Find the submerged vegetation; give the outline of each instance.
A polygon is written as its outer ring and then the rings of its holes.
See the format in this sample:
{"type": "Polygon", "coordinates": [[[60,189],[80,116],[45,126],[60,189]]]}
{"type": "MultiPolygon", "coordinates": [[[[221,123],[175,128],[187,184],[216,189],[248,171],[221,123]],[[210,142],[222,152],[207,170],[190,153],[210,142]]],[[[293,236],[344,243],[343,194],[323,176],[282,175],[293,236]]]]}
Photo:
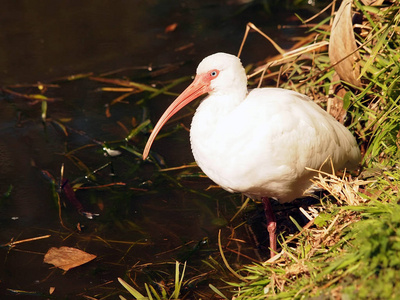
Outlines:
{"type": "MultiPolygon", "coordinates": [[[[400,8],[396,1],[379,1],[372,7],[362,1],[344,2],[342,14],[333,14],[315,25],[314,19],[302,20],[309,33],[287,52],[276,46],[279,56],[247,66],[250,86],[277,86],[295,90],[308,95],[349,127],[357,138],[363,154],[362,166],[359,173],[337,175],[316,173],[314,183],[329,192],[318,203],[301,210],[309,222],[301,223],[292,217],[289,222],[297,231],[283,231],[279,239],[283,251],[272,259],[265,261],[263,243],[251,223],[263,223],[257,212],[257,203],[237,195],[229,195],[209,183],[193,163],[168,169],[163,157],[153,150],[147,163],[142,161],[142,149],[152,125],[149,116],[150,100],[164,95],[175,96],[176,86],[189,80],[188,76],[149,84],[145,81],[173,72],[180,66],[168,65],[152,70],[150,79],[142,74],[136,76],[137,81],[119,77],[121,72],[98,75],[82,74],[60,79],[50,84],[38,84],[31,86],[12,86],[1,88],[5,97],[27,101],[30,107],[40,105],[39,118],[46,134],[53,128],[66,139],[57,154],[65,159],[65,165],[60,163],[60,175],[54,174],[31,162],[49,184],[60,228],[51,232],[57,244],[72,240],[75,247],[88,249],[93,243],[106,249],[99,260],[108,261],[88,271],[95,273],[106,273],[107,264],[118,266],[121,278],[99,284],[95,295],[85,297],[92,299],[114,297],[144,299],[284,299],[318,298],[353,299],[395,299],[400,297],[400,212],[399,206],[400,74],[400,8]],[[52,91],[80,79],[96,84],[98,94],[108,95],[101,112],[110,122],[103,136],[95,138],[77,128],[69,117],[56,117],[48,112],[59,100],[52,91]],[[203,225],[201,232],[205,237],[198,240],[178,236],[173,228],[167,228],[146,216],[131,217],[137,206],[146,205],[164,217],[164,202],[175,202],[176,208],[167,210],[172,219],[182,218],[183,214],[190,215],[181,222],[188,226],[197,218],[222,230],[218,238],[203,225]],[[145,219],[163,238],[159,249],[148,251],[154,242],[140,224],[145,219]],[[144,248],[149,257],[157,256],[157,261],[150,263],[142,262],[132,254],[138,247],[144,248]],[[128,236],[117,241],[113,236],[118,229],[128,236]],[[93,220],[87,233],[83,225],[85,218],[93,220]],[[216,204],[216,213],[205,205],[205,200],[216,204]],[[133,110],[133,119],[122,113],[127,107],[133,110]],[[83,206],[78,195],[84,193],[88,201],[83,206]],[[75,214],[66,214],[64,206],[73,208],[75,214]],[[191,264],[194,255],[199,259],[191,264]],[[76,212],[83,216],[76,219],[76,212]],[[101,212],[99,216],[91,210],[101,212]]],[[[169,132],[159,135],[159,140],[169,136],[175,139],[187,128],[183,121],[190,113],[174,120],[169,132]]],[[[11,184],[1,200],[1,206],[12,198],[15,188],[11,184]]],[[[13,240],[0,246],[11,252],[19,243],[13,240]]],[[[8,289],[12,293],[31,295],[31,291],[8,289]]],[[[249,29],[259,30],[251,23],[249,29]]],[[[335,2],[326,8],[333,10],[335,2]]],[[[34,295],[48,296],[42,292],[34,295]]]]}

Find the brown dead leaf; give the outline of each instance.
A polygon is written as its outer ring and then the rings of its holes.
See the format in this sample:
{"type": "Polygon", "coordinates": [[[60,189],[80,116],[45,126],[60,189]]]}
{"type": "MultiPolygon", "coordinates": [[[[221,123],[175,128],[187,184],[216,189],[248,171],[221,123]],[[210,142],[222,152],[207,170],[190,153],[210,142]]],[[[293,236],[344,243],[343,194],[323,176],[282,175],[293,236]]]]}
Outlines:
{"type": "Polygon", "coordinates": [[[177,23],[175,23],[168,25],[165,29],[165,33],[172,32],[176,29],[178,25],[177,23]]]}
{"type": "Polygon", "coordinates": [[[384,0],[361,0],[362,3],[367,6],[378,6],[383,4],[384,0]]]}
{"type": "Polygon", "coordinates": [[[56,267],[67,271],[72,268],[79,266],[88,262],[96,258],[96,255],[90,254],[78,249],[69,247],[59,247],[61,248],[51,247],[45,255],[44,259],[44,263],[52,264],[56,267]]]}
{"type": "MultiPolygon", "coordinates": [[[[333,98],[328,98],[328,102],[327,111],[337,120],[341,123],[344,124],[344,120],[346,116],[346,111],[343,107],[343,99],[346,93],[346,91],[342,84],[336,84],[336,85],[329,87],[331,88],[330,92],[335,95],[333,98]]],[[[332,79],[333,82],[339,81],[339,75],[335,72],[332,79]]]]}
{"type": "Polygon", "coordinates": [[[357,63],[361,57],[358,52],[353,29],[352,20],[352,10],[351,6],[352,2],[351,0],[344,0],[336,13],[332,27],[329,45],[329,57],[333,65],[338,62],[340,62],[334,66],[335,70],[342,80],[346,81],[356,86],[361,86],[361,82],[359,78],[360,72],[360,65],[357,63]]]}
{"type": "MultiPolygon", "coordinates": [[[[346,116],[346,112],[343,108],[343,102],[340,98],[336,97],[332,98],[328,98],[328,107],[329,111],[328,111],[336,120],[342,124],[344,124],[344,120],[346,116]]],[[[336,95],[343,98],[343,97],[346,92],[344,88],[340,89],[339,89],[336,95]]]]}
{"type": "Polygon", "coordinates": [[[111,116],[110,107],[108,104],[106,107],[105,114],[107,118],[110,118],[111,116]]]}

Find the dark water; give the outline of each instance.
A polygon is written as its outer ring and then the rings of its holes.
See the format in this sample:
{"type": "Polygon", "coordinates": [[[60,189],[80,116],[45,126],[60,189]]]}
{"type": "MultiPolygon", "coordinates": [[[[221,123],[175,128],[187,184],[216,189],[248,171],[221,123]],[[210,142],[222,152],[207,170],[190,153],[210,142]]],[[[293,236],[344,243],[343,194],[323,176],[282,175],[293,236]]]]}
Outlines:
{"type": "MultiPolygon", "coordinates": [[[[206,279],[224,276],[202,262],[221,261],[217,249],[216,233],[222,228],[225,242],[231,231],[227,225],[241,203],[240,196],[234,196],[219,190],[204,191],[210,183],[207,179],[192,176],[199,170],[159,172],[154,164],[142,162],[138,156],[119,148],[122,154],[116,157],[106,157],[99,142],[105,142],[118,147],[131,129],[133,118],[139,123],[149,117],[154,121],[174,97],[163,95],[140,102],[147,93],[129,96],[123,103],[112,106],[110,117],[106,117],[106,106],[121,93],[99,92],[99,88],[105,85],[87,78],[72,81],[60,80],[65,76],[91,72],[96,76],[108,71],[129,68],[111,77],[130,79],[160,88],[175,79],[193,74],[198,63],[203,57],[218,51],[237,53],[247,21],[253,22],[285,47],[292,44],[291,38],[298,32],[276,29],[276,24],[295,22],[292,13],[281,14],[277,7],[272,6],[273,14],[268,14],[256,0],[244,5],[234,1],[170,1],[162,0],[140,1],[26,1],[2,2],[0,14],[0,85],[25,94],[41,93],[35,86],[16,87],[17,84],[55,83],[56,87],[48,87],[44,94],[61,100],[48,104],[46,123],[41,121],[41,105],[3,91],[0,97],[0,244],[0,298],[22,298],[31,299],[32,295],[19,295],[11,290],[23,290],[45,298],[51,287],[55,287],[54,297],[75,299],[89,296],[97,299],[108,296],[113,299],[124,292],[115,278],[128,275],[136,281],[143,292],[143,282],[167,280],[173,272],[175,260],[188,261],[188,278],[202,274],[199,279],[187,287],[191,298],[210,299],[206,279]],[[72,246],[97,255],[96,260],[65,273],[42,262],[49,247],[72,246]],[[77,190],[76,195],[86,210],[100,214],[91,221],[79,214],[75,206],[62,195],[61,200],[66,203],[61,210],[62,227],[52,184],[59,182],[61,164],[65,164],[64,177],[72,183],[93,188],[77,190]],[[19,244],[12,248],[3,246],[12,241],[44,236],[52,235],[45,239],[19,244]],[[173,67],[160,75],[153,74],[166,66],[173,67]],[[166,27],[174,23],[178,25],[174,31],[166,32],[166,27]],[[124,186],[93,187],[118,183],[123,182],[124,186]],[[67,126],[67,135],[57,123],[67,126]]],[[[187,132],[181,129],[169,137],[155,142],[154,151],[162,155],[168,168],[193,162],[187,132]]],[[[276,53],[262,37],[252,34],[241,57],[246,65],[276,53]]],[[[237,231],[237,237],[248,241],[242,247],[256,260],[260,259],[243,228],[237,231]]],[[[128,144],[140,152],[146,140],[146,133],[140,135],[128,144]]],[[[228,251],[227,255],[235,266],[250,261],[228,251]]],[[[172,89],[179,93],[188,81],[172,89]]],[[[188,127],[190,116],[179,120],[188,127]]],[[[230,248],[239,249],[236,243],[231,242],[230,248]]],[[[243,219],[238,218],[232,226],[238,225],[243,219]]],[[[214,279],[214,286],[222,283],[214,279]]]]}

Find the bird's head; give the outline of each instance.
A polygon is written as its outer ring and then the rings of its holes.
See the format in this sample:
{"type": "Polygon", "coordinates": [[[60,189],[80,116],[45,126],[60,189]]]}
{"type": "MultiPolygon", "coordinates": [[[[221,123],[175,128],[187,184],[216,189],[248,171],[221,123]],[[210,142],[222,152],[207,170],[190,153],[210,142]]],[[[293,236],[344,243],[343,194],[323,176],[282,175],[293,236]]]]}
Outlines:
{"type": "Polygon", "coordinates": [[[245,71],[239,58],[233,55],[224,53],[217,53],[204,58],[198,66],[195,79],[201,80],[206,85],[208,85],[207,92],[210,93],[223,93],[227,91],[235,90],[239,87],[241,88],[247,86],[247,78],[245,71]]]}
{"type": "Polygon", "coordinates": [[[233,55],[224,53],[217,53],[207,57],[202,60],[197,69],[196,76],[194,80],[178,97],[167,109],[158,121],[151,134],[145,147],[143,154],[143,159],[147,158],[152,144],[156,136],[165,123],[176,113],[186,105],[200,96],[207,93],[214,94],[222,94],[228,91],[233,93],[238,90],[241,91],[246,90],[247,78],[243,67],[239,58],[233,55]]]}

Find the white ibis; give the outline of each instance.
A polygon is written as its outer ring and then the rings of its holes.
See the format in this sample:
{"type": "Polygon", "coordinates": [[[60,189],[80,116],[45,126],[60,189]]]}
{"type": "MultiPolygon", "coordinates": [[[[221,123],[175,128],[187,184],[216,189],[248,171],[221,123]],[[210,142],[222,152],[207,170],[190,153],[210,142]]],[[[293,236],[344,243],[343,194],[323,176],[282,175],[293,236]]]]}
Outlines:
{"type": "Polygon", "coordinates": [[[161,117],[151,133],[143,153],[143,159],[147,158],[151,146],[156,136],[164,124],[177,112],[193,100],[204,94],[209,94],[201,103],[196,111],[191,124],[190,138],[193,155],[198,165],[209,178],[229,192],[239,192],[254,199],[259,199],[263,201],[270,241],[271,256],[276,254],[276,220],[269,199],[274,198],[283,203],[302,197],[304,192],[311,186],[310,179],[316,174],[305,167],[330,171],[332,164],[335,170],[355,168],[360,161],[360,152],[355,139],[351,132],[305,95],[293,91],[277,88],[259,88],[248,91],[245,71],[238,57],[224,53],[217,53],[207,57],[198,65],[196,78],[168,108],[161,117]]]}

